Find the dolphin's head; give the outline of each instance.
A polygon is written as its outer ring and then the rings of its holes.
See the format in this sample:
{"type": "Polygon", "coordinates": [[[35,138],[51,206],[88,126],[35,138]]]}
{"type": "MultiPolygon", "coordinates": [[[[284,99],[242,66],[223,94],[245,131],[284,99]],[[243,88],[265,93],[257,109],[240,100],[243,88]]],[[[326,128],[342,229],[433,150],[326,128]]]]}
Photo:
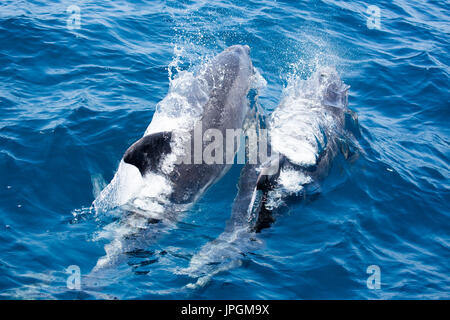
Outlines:
{"type": "Polygon", "coordinates": [[[318,70],[316,74],[316,79],[318,83],[320,90],[320,94],[322,98],[322,102],[326,105],[341,108],[346,108],[348,103],[348,90],[351,86],[346,85],[340,78],[338,73],[334,67],[326,67],[318,70]]]}
{"type": "Polygon", "coordinates": [[[210,123],[216,123],[218,115],[224,115],[221,120],[226,128],[237,128],[241,126],[249,107],[247,95],[253,83],[255,72],[249,55],[250,49],[247,45],[234,45],[226,49],[219,54],[206,65],[206,68],[201,71],[200,78],[206,80],[210,100],[219,102],[206,107],[203,111],[203,125],[207,127],[210,123]]]}
{"type": "Polygon", "coordinates": [[[227,91],[233,87],[234,89],[238,89],[239,92],[235,92],[239,95],[248,91],[251,83],[251,78],[254,74],[253,66],[250,57],[250,48],[246,45],[234,45],[225,49],[223,52],[216,56],[211,65],[209,82],[214,87],[221,87],[227,91]]]}
{"type": "Polygon", "coordinates": [[[245,60],[247,60],[244,62],[247,62],[251,64],[250,57],[250,47],[247,45],[234,45],[229,47],[224,50],[224,53],[231,53],[236,55],[245,60]]]}
{"type": "Polygon", "coordinates": [[[237,73],[238,80],[245,81],[248,85],[250,77],[254,74],[254,71],[250,56],[250,47],[247,45],[234,45],[225,49],[224,54],[229,56],[229,55],[233,56],[233,60],[237,58],[236,62],[239,69],[238,75],[237,73]]]}

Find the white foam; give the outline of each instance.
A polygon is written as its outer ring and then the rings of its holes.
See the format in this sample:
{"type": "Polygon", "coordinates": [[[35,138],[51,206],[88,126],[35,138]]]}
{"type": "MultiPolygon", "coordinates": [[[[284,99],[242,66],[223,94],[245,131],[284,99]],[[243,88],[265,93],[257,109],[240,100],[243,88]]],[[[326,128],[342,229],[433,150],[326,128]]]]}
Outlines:
{"type": "Polygon", "coordinates": [[[285,190],[291,193],[297,193],[303,190],[304,186],[305,185],[312,182],[312,178],[300,171],[291,169],[282,169],[278,178],[278,182],[283,188],[285,190]]]}

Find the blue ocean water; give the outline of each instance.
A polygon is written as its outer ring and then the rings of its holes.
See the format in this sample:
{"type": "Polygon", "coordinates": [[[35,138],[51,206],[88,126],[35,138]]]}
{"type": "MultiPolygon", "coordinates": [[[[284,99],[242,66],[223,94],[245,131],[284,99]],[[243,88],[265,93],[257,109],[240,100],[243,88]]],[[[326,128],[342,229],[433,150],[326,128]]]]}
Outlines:
{"type": "Polygon", "coordinates": [[[28,1],[4,0],[0,5],[0,298],[5,299],[93,299],[104,298],[137,299],[401,299],[450,298],[450,151],[450,96],[449,92],[450,6],[449,1],[299,1],[182,0],[178,1],[28,1]],[[142,135],[152,118],[157,103],[167,94],[172,65],[188,70],[208,55],[213,55],[234,44],[250,45],[252,62],[268,83],[259,94],[260,105],[269,115],[277,106],[284,87],[293,74],[308,76],[318,64],[336,66],[342,79],[351,86],[348,106],[359,115],[361,152],[356,162],[344,165],[335,164],[315,199],[291,204],[272,226],[259,234],[260,247],[242,256],[238,265],[216,273],[207,282],[193,287],[189,276],[175,271],[186,266],[198,250],[221,233],[230,214],[240,170],[236,165],[188,211],[180,223],[148,248],[133,255],[108,276],[114,281],[95,290],[78,290],[66,288],[68,266],[78,265],[83,275],[89,273],[104,252],[105,242],[95,239],[95,235],[106,223],[87,210],[98,193],[113,177],[124,151],[142,135]],[[367,285],[367,267],[378,265],[381,273],[381,288],[372,290],[367,285]],[[373,26],[368,5],[376,5],[380,10],[379,28],[373,26]],[[70,16],[75,13],[66,10],[73,5],[79,8],[80,26],[70,16]]]}

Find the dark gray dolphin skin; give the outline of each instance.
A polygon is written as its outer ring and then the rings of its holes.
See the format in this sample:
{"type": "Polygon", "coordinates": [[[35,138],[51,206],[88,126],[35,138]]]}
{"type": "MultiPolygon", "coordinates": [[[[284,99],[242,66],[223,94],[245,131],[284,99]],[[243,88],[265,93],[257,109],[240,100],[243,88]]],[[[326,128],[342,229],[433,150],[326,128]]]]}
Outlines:
{"type": "MultiPolygon", "coordinates": [[[[224,138],[228,129],[241,129],[249,108],[247,96],[251,84],[250,77],[255,73],[249,55],[250,48],[246,45],[235,45],[226,49],[212,60],[203,72],[209,93],[209,98],[204,106],[201,121],[201,138],[207,129],[215,129],[220,131],[224,138]]],[[[195,164],[191,153],[176,156],[184,158],[190,157],[191,162],[187,164],[179,162],[170,173],[166,173],[173,187],[173,191],[169,199],[174,203],[181,204],[194,202],[207,188],[221,177],[229,169],[230,165],[226,165],[225,152],[222,163],[207,164],[203,162],[195,164]]],[[[173,132],[159,132],[145,136],[132,145],[126,152],[123,158],[124,162],[137,167],[143,177],[150,171],[159,173],[162,159],[173,151],[171,148],[174,137],[173,132]]],[[[194,129],[189,134],[191,135],[190,146],[186,150],[194,151],[194,129]]],[[[203,140],[202,151],[209,142],[203,140]]]]}

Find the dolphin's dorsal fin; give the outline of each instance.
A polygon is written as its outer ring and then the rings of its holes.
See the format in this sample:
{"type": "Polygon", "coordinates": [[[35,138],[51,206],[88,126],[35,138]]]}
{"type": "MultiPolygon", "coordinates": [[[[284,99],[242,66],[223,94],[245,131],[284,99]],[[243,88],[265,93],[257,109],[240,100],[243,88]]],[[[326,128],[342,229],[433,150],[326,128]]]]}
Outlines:
{"type": "Polygon", "coordinates": [[[154,134],[146,135],[132,145],[126,152],[123,158],[124,162],[136,166],[143,177],[148,171],[156,171],[162,156],[171,152],[171,148],[170,144],[172,137],[172,132],[159,132],[154,134]]]}

